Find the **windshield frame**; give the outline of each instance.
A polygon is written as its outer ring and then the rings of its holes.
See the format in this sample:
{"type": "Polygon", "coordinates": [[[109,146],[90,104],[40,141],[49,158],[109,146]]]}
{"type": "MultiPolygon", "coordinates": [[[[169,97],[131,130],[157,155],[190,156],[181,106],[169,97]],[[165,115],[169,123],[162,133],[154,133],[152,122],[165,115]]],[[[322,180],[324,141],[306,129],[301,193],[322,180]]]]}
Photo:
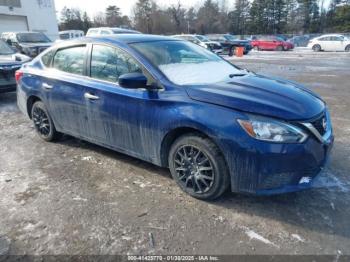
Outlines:
{"type": "Polygon", "coordinates": [[[0,47],[8,50],[10,52],[2,53],[0,51],[0,55],[11,55],[16,54],[16,51],[11,48],[6,42],[0,39],[0,47]]]}
{"type": "Polygon", "coordinates": [[[16,38],[19,43],[49,43],[53,42],[43,33],[39,32],[30,32],[28,33],[20,33],[16,34],[16,38]],[[21,36],[23,36],[27,37],[29,35],[39,35],[43,38],[41,39],[45,39],[45,41],[33,41],[35,42],[31,41],[23,41],[23,38],[21,41],[21,36]]]}
{"type": "MultiPolygon", "coordinates": [[[[174,85],[181,87],[190,86],[213,84],[214,83],[204,83],[180,84],[176,83],[169,78],[159,67],[158,65],[157,65],[143,54],[139,49],[135,47],[135,45],[142,44],[148,44],[162,42],[183,42],[187,44],[193,45],[196,48],[200,47],[196,44],[192,43],[192,42],[180,39],[170,39],[168,40],[159,40],[143,42],[137,42],[129,43],[128,46],[150,65],[151,65],[153,70],[154,70],[169,82],[174,85]]],[[[250,72],[249,71],[241,68],[226,60],[220,56],[205,49],[204,49],[206,53],[207,52],[212,55],[217,57],[219,61],[220,62],[224,62],[231,66],[232,68],[237,70],[238,71],[242,71],[246,73],[250,72]]],[[[160,80],[162,79],[157,79],[160,80]]]]}

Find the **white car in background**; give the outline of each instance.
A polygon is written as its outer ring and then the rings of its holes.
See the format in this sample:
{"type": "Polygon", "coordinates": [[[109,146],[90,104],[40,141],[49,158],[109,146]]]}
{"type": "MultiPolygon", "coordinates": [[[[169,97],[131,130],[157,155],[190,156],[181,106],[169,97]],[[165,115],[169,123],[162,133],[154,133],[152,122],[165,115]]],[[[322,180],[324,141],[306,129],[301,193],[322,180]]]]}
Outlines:
{"type": "Polygon", "coordinates": [[[343,35],[337,34],[329,34],[327,35],[323,35],[319,37],[310,40],[308,46],[309,49],[310,47],[313,51],[317,52],[322,51],[343,51],[350,52],[350,39],[347,37],[343,35]]]}
{"type": "Polygon", "coordinates": [[[127,34],[141,34],[139,31],[127,29],[115,27],[116,28],[106,27],[102,27],[98,28],[90,28],[87,33],[86,35],[87,37],[94,36],[108,35],[127,34]]]}

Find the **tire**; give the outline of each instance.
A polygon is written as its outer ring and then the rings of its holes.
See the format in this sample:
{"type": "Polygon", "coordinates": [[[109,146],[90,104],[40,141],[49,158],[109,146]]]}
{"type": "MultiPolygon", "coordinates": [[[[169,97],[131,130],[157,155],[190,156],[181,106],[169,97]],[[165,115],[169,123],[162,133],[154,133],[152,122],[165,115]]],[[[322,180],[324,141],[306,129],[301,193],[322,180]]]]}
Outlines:
{"type": "Polygon", "coordinates": [[[282,46],[277,46],[276,49],[276,51],[283,51],[284,49],[284,47],[282,46]]]}
{"type": "Polygon", "coordinates": [[[54,141],[59,139],[62,135],[61,133],[57,132],[53,122],[43,102],[39,101],[36,101],[32,107],[31,114],[33,123],[36,131],[39,136],[39,137],[48,142],[54,141]]]}
{"type": "Polygon", "coordinates": [[[255,46],[252,48],[256,51],[260,51],[261,49],[257,46],[255,46]]]}
{"type": "Polygon", "coordinates": [[[168,158],[169,168],[173,178],[181,189],[193,197],[203,200],[212,200],[218,198],[226,191],[230,184],[230,178],[227,166],[224,157],[216,145],[209,139],[197,133],[192,133],[179,137],[173,144],[170,150],[168,158]]]}
{"type": "Polygon", "coordinates": [[[347,45],[345,48],[345,52],[350,52],[350,45],[347,45]]]}
{"type": "Polygon", "coordinates": [[[235,48],[236,47],[232,46],[229,51],[229,54],[228,54],[231,58],[235,53],[235,48]]]}
{"type": "Polygon", "coordinates": [[[321,50],[321,46],[317,44],[313,46],[312,49],[314,52],[320,52],[321,50]]]}

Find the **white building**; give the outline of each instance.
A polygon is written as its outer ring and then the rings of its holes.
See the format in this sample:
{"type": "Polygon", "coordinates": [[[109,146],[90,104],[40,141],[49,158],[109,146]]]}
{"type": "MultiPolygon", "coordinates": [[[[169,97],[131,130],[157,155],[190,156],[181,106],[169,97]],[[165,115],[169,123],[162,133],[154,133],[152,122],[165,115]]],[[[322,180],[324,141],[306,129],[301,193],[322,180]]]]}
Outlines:
{"type": "Polygon", "coordinates": [[[58,27],[55,8],[54,0],[0,0],[0,35],[2,32],[25,31],[35,31],[44,33],[53,40],[56,40],[58,37],[58,27]]]}

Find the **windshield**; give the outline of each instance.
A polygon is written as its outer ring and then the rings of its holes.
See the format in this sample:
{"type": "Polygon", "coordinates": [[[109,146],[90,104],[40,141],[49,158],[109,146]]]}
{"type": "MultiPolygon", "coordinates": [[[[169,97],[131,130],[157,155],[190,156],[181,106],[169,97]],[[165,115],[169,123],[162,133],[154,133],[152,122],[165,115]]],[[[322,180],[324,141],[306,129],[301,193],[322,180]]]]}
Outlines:
{"type": "Polygon", "coordinates": [[[207,37],[200,35],[196,35],[196,39],[197,37],[200,41],[205,42],[209,42],[210,41],[207,37]]]}
{"type": "Polygon", "coordinates": [[[146,42],[129,44],[150,61],[155,66],[172,82],[179,85],[186,85],[209,84],[226,81],[230,80],[230,75],[242,73],[242,71],[238,69],[218,56],[205,49],[190,42],[184,41],[159,41],[155,42],[146,42]]]}
{"type": "Polygon", "coordinates": [[[48,43],[52,41],[47,37],[47,36],[42,33],[19,33],[21,34],[17,34],[17,38],[19,42],[26,43],[48,43]]]}
{"type": "Polygon", "coordinates": [[[11,55],[15,53],[14,50],[11,49],[4,41],[0,40],[0,55],[11,55]]]}

